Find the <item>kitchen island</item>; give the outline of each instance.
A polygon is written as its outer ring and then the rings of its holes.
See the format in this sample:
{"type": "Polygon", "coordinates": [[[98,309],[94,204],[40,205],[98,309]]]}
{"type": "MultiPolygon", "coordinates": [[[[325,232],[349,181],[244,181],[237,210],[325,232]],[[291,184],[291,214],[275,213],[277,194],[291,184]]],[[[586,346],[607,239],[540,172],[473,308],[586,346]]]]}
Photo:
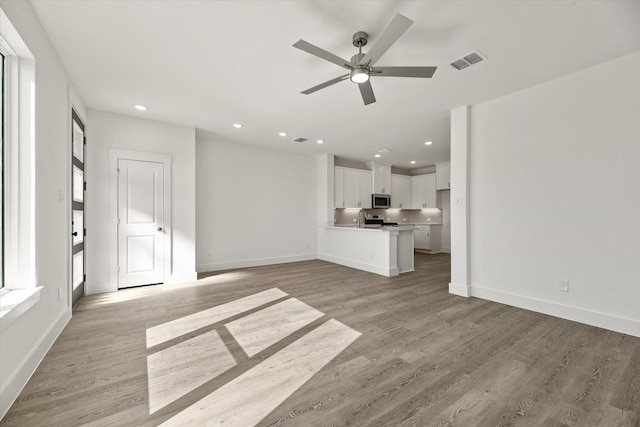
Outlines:
{"type": "Polygon", "coordinates": [[[318,258],[326,261],[390,277],[396,276],[402,273],[414,271],[414,251],[413,226],[409,225],[374,228],[363,228],[348,226],[320,226],[318,245],[318,258]]]}

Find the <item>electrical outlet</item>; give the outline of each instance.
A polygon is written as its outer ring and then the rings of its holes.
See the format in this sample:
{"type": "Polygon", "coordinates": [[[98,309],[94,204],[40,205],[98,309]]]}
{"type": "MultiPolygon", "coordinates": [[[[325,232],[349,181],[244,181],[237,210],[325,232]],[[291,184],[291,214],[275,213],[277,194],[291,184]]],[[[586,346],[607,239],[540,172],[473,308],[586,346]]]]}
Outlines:
{"type": "Polygon", "coordinates": [[[567,280],[560,280],[559,283],[559,290],[565,292],[569,292],[569,281],[567,280]]]}
{"type": "Polygon", "coordinates": [[[358,219],[354,218],[351,220],[355,223],[358,221],[356,220],[358,219]]]}

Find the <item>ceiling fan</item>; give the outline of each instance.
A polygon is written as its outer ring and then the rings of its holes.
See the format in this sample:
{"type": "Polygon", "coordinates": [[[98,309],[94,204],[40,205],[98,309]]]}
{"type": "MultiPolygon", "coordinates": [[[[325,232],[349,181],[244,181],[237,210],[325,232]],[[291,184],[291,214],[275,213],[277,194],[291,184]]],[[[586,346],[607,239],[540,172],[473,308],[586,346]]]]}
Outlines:
{"type": "Polygon", "coordinates": [[[365,105],[377,102],[369,79],[376,76],[387,77],[406,77],[431,78],[437,67],[433,66],[385,67],[374,67],[374,65],[387,50],[395,43],[414,22],[414,21],[398,13],[366,54],[362,53],[362,47],[366,45],[368,40],[368,34],[363,31],[356,32],[353,36],[353,45],[358,48],[358,53],[352,57],[350,61],[345,60],[329,52],[303,40],[299,40],[293,46],[297,48],[347,69],[349,73],[320,84],[302,92],[307,95],[342,81],[348,78],[358,85],[365,105]]]}

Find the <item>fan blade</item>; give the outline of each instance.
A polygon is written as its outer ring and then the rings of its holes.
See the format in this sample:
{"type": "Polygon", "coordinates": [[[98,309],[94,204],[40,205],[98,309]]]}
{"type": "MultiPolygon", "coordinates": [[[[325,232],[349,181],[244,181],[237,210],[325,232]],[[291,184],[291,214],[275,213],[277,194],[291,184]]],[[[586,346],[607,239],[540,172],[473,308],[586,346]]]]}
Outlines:
{"type": "Polygon", "coordinates": [[[347,69],[351,69],[352,67],[349,61],[347,61],[329,52],[314,45],[303,40],[300,40],[292,46],[323,59],[333,63],[337,65],[347,69]]]}
{"type": "Polygon", "coordinates": [[[437,67],[427,67],[411,66],[407,67],[399,66],[393,66],[389,67],[374,67],[371,71],[371,76],[396,77],[408,77],[427,78],[431,78],[435,72],[437,67]]]}
{"type": "Polygon", "coordinates": [[[348,74],[341,76],[320,84],[304,91],[300,93],[306,94],[310,94],[314,92],[347,79],[349,78],[349,74],[348,74]]]}
{"type": "Polygon", "coordinates": [[[373,91],[370,80],[367,80],[366,82],[358,84],[365,106],[366,105],[376,102],[376,99],[374,94],[373,91]]]}
{"type": "Polygon", "coordinates": [[[413,23],[414,21],[400,14],[397,14],[390,23],[373,46],[369,50],[359,63],[371,66],[377,62],[380,58],[404,33],[413,23]]]}

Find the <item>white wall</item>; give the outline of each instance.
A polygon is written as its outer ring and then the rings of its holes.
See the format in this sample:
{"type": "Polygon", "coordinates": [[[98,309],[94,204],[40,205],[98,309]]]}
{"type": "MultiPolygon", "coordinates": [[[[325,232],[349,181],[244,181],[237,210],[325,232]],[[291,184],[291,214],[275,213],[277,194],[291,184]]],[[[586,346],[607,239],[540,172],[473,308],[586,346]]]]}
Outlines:
{"type": "Polygon", "coordinates": [[[87,293],[93,293],[117,291],[117,278],[111,274],[110,258],[114,249],[111,243],[112,234],[116,232],[110,224],[109,148],[114,148],[168,154],[172,156],[172,184],[171,188],[172,200],[172,270],[169,276],[165,271],[165,282],[172,282],[195,279],[195,132],[194,128],[99,111],[89,110],[89,120],[91,124],[87,138],[87,194],[86,198],[87,258],[87,293]]]}
{"type": "Polygon", "coordinates": [[[640,166],[640,51],[630,55],[473,107],[471,112],[470,175],[471,222],[470,226],[472,294],[478,296],[640,336],[640,166]],[[570,280],[570,292],[559,291],[559,279],[570,280]]]}
{"type": "Polygon", "coordinates": [[[438,206],[442,211],[442,219],[441,242],[441,251],[449,253],[451,252],[451,214],[450,195],[450,191],[437,191],[438,202],[438,206]]]}
{"type": "Polygon", "coordinates": [[[318,214],[317,224],[321,225],[334,225],[334,187],[335,171],[334,173],[335,157],[331,154],[322,154],[317,157],[317,162],[318,174],[317,178],[318,214]]]}
{"type": "Polygon", "coordinates": [[[35,272],[36,284],[42,287],[39,301],[25,313],[0,331],[0,418],[4,415],[38,364],[71,316],[69,263],[70,209],[68,198],[70,183],[70,111],[72,103],[82,117],[86,117],[84,107],[37,18],[30,3],[0,0],[0,5],[35,58],[35,259],[35,272]],[[62,294],[61,300],[57,296],[58,288],[62,294]],[[61,193],[65,200],[60,200],[61,193]]]}
{"type": "Polygon", "coordinates": [[[317,246],[318,197],[317,190],[318,161],[315,156],[278,151],[224,141],[212,134],[198,131],[196,147],[197,239],[197,271],[208,271],[310,259],[316,258],[317,246]]]}
{"type": "Polygon", "coordinates": [[[469,224],[470,220],[469,187],[469,116],[470,110],[468,106],[462,106],[451,111],[451,163],[450,178],[451,182],[450,201],[451,234],[450,238],[451,256],[451,281],[449,285],[449,292],[458,295],[466,297],[470,296],[470,261],[469,224]]]}

